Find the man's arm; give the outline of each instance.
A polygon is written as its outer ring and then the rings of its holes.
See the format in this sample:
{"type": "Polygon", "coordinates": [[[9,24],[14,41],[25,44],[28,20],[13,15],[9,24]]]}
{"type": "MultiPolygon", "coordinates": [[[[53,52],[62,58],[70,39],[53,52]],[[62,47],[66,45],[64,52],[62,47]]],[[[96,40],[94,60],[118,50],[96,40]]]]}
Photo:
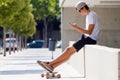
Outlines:
{"type": "Polygon", "coordinates": [[[74,23],[75,24],[71,24],[71,27],[75,30],[83,34],[89,34],[89,36],[92,32],[94,28],[94,24],[90,24],[88,28],[88,30],[82,28],[78,26],[74,23]]]}

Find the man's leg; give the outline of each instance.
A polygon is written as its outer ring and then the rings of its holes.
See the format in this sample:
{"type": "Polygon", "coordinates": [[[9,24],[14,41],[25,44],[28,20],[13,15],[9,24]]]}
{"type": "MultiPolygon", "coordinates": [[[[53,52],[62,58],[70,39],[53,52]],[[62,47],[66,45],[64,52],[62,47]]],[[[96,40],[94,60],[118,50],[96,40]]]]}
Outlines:
{"type": "Polygon", "coordinates": [[[64,52],[62,53],[63,54],[51,62],[50,63],[53,68],[55,68],[68,60],[76,51],[77,50],[73,47],[70,47],[66,48],[64,52]]]}
{"type": "Polygon", "coordinates": [[[63,52],[61,56],[60,56],[54,60],[48,63],[49,62],[37,61],[41,63],[40,65],[43,66],[45,67],[42,67],[50,71],[54,71],[55,68],[63,63],[69,59],[74,53],[79,51],[85,44],[85,40],[83,35],[80,41],[79,39],[76,43],[74,43],[72,47],[70,47],[66,48],[64,52],[63,52]],[[42,64],[43,65],[41,65],[41,64],[42,64]]]}
{"type": "Polygon", "coordinates": [[[38,61],[37,62],[38,64],[42,66],[42,67],[50,72],[54,71],[55,68],[63,63],[69,59],[76,51],[77,50],[73,47],[70,47],[66,48],[64,52],[61,54],[63,55],[61,55],[57,58],[54,60],[50,62],[38,61]]]}

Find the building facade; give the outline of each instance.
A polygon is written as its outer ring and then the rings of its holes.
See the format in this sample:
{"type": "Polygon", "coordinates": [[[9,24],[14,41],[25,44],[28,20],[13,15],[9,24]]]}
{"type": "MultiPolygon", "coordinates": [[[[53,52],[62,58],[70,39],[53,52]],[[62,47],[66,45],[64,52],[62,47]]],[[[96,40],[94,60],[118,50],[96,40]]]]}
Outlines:
{"type": "MultiPolygon", "coordinates": [[[[91,10],[95,11],[98,15],[100,19],[101,27],[100,37],[98,43],[100,45],[108,46],[111,47],[120,48],[120,0],[84,0],[89,6],[91,10]]],[[[69,41],[74,41],[78,40],[81,36],[83,34],[81,34],[76,31],[72,30],[69,23],[77,23],[77,25],[82,26],[84,29],[85,23],[85,17],[81,16],[75,9],[75,7],[74,7],[77,2],[81,0],[60,0],[61,14],[61,33],[62,43],[62,47],[63,51],[69,44],[69,41]]]]}

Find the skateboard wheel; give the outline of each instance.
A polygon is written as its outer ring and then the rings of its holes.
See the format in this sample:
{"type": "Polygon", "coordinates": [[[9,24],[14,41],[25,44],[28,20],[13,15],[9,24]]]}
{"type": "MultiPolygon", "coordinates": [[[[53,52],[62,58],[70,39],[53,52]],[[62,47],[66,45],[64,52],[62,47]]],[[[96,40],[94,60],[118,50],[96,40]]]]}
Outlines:
{"type": "Polygon", "coordinates": [[[44,74],[41,74],[41,77],[44,77],[44,74]]]}
{"type": "Polygon", "coordinates": [[[57,74],[57,78],[61,78],[61,74],[57,74]]]}
{"type": "Polygon", "coordinates": [[[46,79],[49,79],[50,78],[50,74],[48,72],[46,75],[46,79]]]}

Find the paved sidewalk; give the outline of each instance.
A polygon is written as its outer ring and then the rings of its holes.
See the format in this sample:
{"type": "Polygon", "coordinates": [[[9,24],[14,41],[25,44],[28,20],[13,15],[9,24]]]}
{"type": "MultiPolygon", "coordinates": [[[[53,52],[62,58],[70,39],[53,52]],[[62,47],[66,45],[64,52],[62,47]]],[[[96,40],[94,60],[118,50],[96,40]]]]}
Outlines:
{"type": "MultiPolygon", "coordinates": [[[[47,49],[43,48],[39,49],[30,49],[24,50],[21,52],[12,53],[12,55],[8,55],[8,52],[6,57],[2,57],[4,56],[0,55],[0,80],[46,80],[46,78],[41,78],[40,74],[46,72],[46,70],[45,70],[40,66],[36,63],[36,60],[52,60],[51,57],[52,52],[47,49]]],[[[58,71],[61,75],[62,77],[58,80],[84,80],[84,78],[80,78],[80,75],[73,67],[66,63],[64,63],[64,64],[57,68],[56,67],[56,71],[58,71]]],[[[61,53],[61,49],[57,49],[55,50],[57,51],[53,52],[55,58],[56,57],[60,55],[59,53],[61,53]]],[[[53,80],[57,80],[55,79],[50,79],[53,80]]]]}

